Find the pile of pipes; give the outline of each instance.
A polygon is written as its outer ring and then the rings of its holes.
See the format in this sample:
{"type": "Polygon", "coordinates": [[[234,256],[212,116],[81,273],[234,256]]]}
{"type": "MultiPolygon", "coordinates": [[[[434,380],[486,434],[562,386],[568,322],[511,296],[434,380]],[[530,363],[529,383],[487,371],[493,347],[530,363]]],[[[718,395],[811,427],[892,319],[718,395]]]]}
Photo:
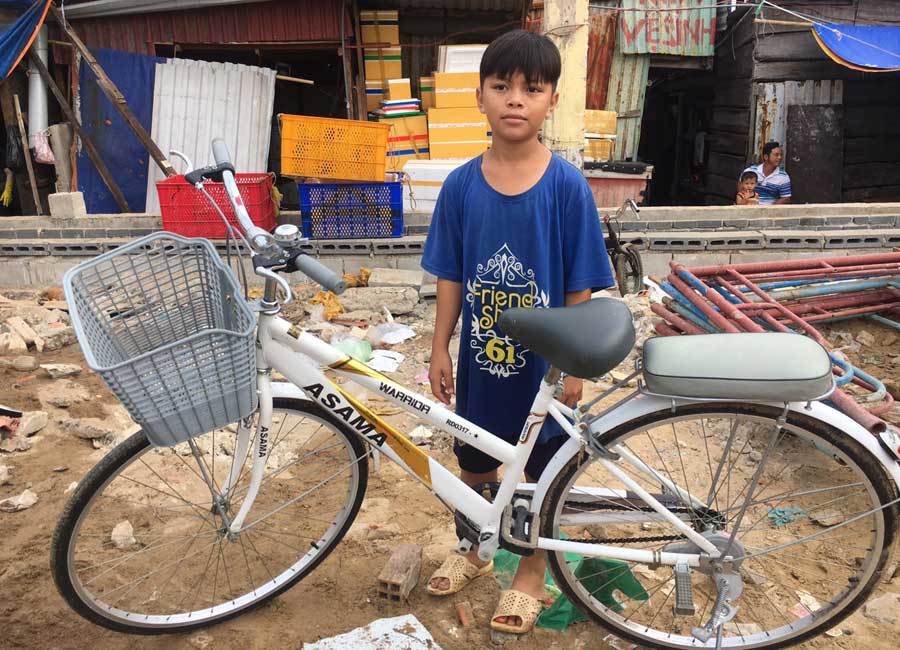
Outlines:
{"type": "Polygon", "coordinates": [[[900,322],[889,318],[890,314],[900,315],[900,252],[893,253],[688,268],[674,262],[666,279],[650,278],[667,294],[660,303],[651,304],[652,311],[665,320],[655,324],[655,332],[664,336],[731,332],[761,332],[768,331],[802,333],[813,338],[830,352],[838,388],[830,398],[837,407],[874,433],[885,430],[886,423],[878,417],[893,408],[893,400],[881,381],[854,366],[821,335],[814,325],[849,319],[867,317],[900,330],[900,322]],[[847,389],[851,383],[865,394],[853,398],[847,389]]]}

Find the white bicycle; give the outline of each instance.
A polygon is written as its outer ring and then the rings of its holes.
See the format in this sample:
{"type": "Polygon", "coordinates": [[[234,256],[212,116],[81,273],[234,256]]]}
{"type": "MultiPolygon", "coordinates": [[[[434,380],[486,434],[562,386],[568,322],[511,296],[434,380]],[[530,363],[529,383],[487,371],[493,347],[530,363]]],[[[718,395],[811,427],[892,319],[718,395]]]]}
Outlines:
{"type": "Polygon", "coordinates": [[[301,252],[296,228],[281,226],[273,236],[252,225],[237,191],[223,142],[212,144],[217,165],[189,174],[190,179],[222,178],[253,251],[254,269],[266,279],[263,298],[250,305],[208,241],[158,233],[80,265],[64,279],[72,314],[88,363],[103,376],[144,429],[121,443],[83,478],[67,505],[53,536],[52,569],[59,591],[78,614],[109,629],[141,634],[180,632],[220,622],[255,608],[303,579],[334,550],[354,520],[366,490],[370,450],[376,449],[414,476],[455,513],[462,552],[475,544],[486,561],[501,547],[525,554],[547,550],[551,570],[563,593],[600,625],[629,640],[658,648],[772,648],[790,645],[829,630],[864,603],[880,580],[897,530],[899,467],[869,432],[821,400],[834,388],[826,352],[808,338],[787,334],[733,334],[649,339],[634,374],[574,411],[553,398],[561,372],[587,378],[602,376],[625,359],[635,342],[631,314],[619,300],[601,299],[565,309],[507,310],[500,321],[510,350],[530,349],[551,363],[516,444],[511,444],[358,362],[278,315],[292,292],[280,273],[300,270],[326,288],[341,291],[340,278],[301,252]],[[332,380],[335,375],[350,381],[505,463],[505,476],[493,493],[472,489],[332,380]],[[535,485],[518,482],[546,417],[557,421],[569,436],[535,485]],[[273,370],[289,381],[272,381],[273,370]]]}

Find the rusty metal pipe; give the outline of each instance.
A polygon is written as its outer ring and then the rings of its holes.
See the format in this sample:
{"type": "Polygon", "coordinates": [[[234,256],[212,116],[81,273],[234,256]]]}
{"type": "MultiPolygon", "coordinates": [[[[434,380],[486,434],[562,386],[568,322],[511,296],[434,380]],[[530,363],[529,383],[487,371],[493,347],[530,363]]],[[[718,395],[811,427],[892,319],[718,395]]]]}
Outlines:
{"type": "Polygon", "coordinates": [[[731,333],[737,333],[741,331],[721,314],[711,307],[703,297],[699,296],[685,283],[673,273],[668,278],[670,283],[708,317],[713,324],[723,331],[731,333]]]}
{"type": "Polygon", "coordinates": [[[840,389],[836,389],[830,397],[831,401],[842,411],[848,416],[859,423],[873,434],[878,434],[886,430],[887,426],[885,422],[859,404],[840,389]]]}
{"type": "MultiPolygon", "coordinates": [[[[792,260],[698,267],[691,270],[695,276],[700,277],[723,274],[730,269],[734,269],[743,274],[751,274],[808,269],[815,265],[824,265],[836,268],[840,267],[885,264],[900,264],[900,253],[891,253],[810,259],[804,260],[792,260]]],[[[671,264],[675,264],[674,260],[671,264]]]]}
{"type": "Polygon", "coordinates": [[[706,333],[698,327],[684,319],[683,319],[667,309],[662,305],[654,302],[651,306],[651,311],[665,319],[669,323],[675,326],[683,332],[690,334],[702,334],[706,333]]]}

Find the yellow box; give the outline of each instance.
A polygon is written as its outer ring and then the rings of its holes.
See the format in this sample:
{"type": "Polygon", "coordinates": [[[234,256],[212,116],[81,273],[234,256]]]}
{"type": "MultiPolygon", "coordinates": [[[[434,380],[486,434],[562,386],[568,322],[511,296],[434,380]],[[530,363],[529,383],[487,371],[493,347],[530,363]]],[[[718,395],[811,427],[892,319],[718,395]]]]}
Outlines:
{"type": "Polygon", "coordinates": [[[613,111],[596,110],[588,109],[585,112],[585,131],[591,133],[595,133],[603,135],[615,135],[617,126],[617,113],[613,111]]]}
{"type": "Polygon", "coordinates": [[[394,47],[392,48],[364,48],[365,74],[367,80],[377,80],[396,79],[402,77],[401,51],[401,47],[394,47]]]}
{"type": "Polygon", "coordinates": [[[449,144],[463,142],[490,140],[489,134],[490,128],[485,116],[476,108],[447,108],[443,109],[433,108],[428,110],[428,124],[429,142],[433,144],[449,144]]]}
{"type": "Polygon", "coordinates": [[[378,119],[379,122],[389,124],[391,128],[388,138],[388,143],[386,159],[386,171],[401,171],[405,163],[410,160],[429,160],[429,141],[427,125],[427,119],[425,115],[415,115],[417,116],[393,117],[383,117],[378,119]]]}
{"type": "Polygon", "coordinates": [[[479,74],[471,72],[463,73],[435,73],[434,78],[435,107],[440,108],[473,107],[478,105],[475,92],[480,85],[479,74]]]}
{"type": "Polygon", "coordinates": [[[372,111],[377,110],[380,106],[381,101],[385,98],[385,94],[382,82],[383,81],[375,79],[377,80],[366,80],[366,99],[367,111],[372,111]]]}
{"type": "Polygon", "coordinates": [[[419,94],[421,101],[421,107],[423,111],[426,111],[434,106],[434,77],[419,77],[419,94]]]}
{"type": "Polygon", "coordinates": [[[444,143],[434,143],[430,144],[431,160],[440,159],[471,158],[480,155],[490,147],[491,141],[486,139],[485,140],[466,142],[444,143]]]}
{"type": "Polygon", "coordinates": [[[386,95],[386,99],[391,101],[395,100],[412,99],[411,87],[409,79],[390,79],[383,82],[386,95]]]}
{"type": "Polygon", "coordinates": [[[360,11],[360,18],[361,38],[363,44],[374,43],[386,43],[392,45],[400,44],[399,31],[399,18],[398,11],[360,11]]]}
{"type": "Polygon", "coordinates": [[[613,148],[613,140],[609,139],[586,139],[585,146],[584,156],[599,161],[606,161],[611,160],[613,148]]]}

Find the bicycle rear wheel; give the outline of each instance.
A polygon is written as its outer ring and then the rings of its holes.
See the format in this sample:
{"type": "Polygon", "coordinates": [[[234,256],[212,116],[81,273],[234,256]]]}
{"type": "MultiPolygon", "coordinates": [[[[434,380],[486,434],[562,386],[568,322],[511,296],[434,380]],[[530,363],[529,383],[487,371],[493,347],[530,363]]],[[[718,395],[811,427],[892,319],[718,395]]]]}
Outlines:
{"type": "Polygon", "coordinates": [[[639,252],[630,244],[624,244],[622,247],[622,253],[614,253],[613,260],[614,272],[619,289],[622,295],[638,293],[643,289],[643,271],[642,262],[639,252]]]}
{"type": "MultiPolygon", "coordinates": [[[[832,628],[862,604],[878,583],[894,538],[898,515],[893,484],[872,454],[848,436],[806,415],[791,413],[782,432],[775,433],[781,409],[758,405],[720,403],[683,406],[656,412],[624,424],[602,436],[602,444],[638,458],[658,474],[655,478],[620,460],[615,464],[673,513],[723,551],[737,528],[734,545],[730,547],[743,582],[743,594],[733,603],[740,608],[733,620],[723,625],[723,648],[772,648],[791,645],[832,628]],[[661,485],[666,482],[680,487],[687,495],[661,485]]],[[[709,620],[716,593],[712,575],[694,568],[691,577],[696,613],[675,615],[674,567],[581,558],[552,552],[548,560],[562,592],[600,624],[635,642],[657,648],[715,647],[715,637],[703,644],[691,634],[709,620]]],[[[542,535],[656,551],[699,553],[673,526],[651,510],[591,456],[586,454],[573,458],[554,480],[542,509],[542,535]]]]}
{"type": "MultiPolygon", "coordinates": [[[[152,448],[142,433],[135,434],[116,448],[85,476],[69,501],[55,531],[51,553],[52,573],[61,594],[80,615],[109,629],[140,634],[181,632],[229,619],[262,604],[294,585],[324,560],[342,538],[356,516],[367,486],[367,447],[346,425],[309,401],[275,399],[268,460],[260,490],[240,532],[229,537],[198,462],[187,443],[171,448],[152,448]]],[[[249,482],[254,443],[243,458],[235,458],[236,429],[233,425],[193,439],[206,469],[231,518],[240,507],[249,482]],[[240,465],[240,473],[231,491],[221,487],[234,461],[240,465]]]]}

